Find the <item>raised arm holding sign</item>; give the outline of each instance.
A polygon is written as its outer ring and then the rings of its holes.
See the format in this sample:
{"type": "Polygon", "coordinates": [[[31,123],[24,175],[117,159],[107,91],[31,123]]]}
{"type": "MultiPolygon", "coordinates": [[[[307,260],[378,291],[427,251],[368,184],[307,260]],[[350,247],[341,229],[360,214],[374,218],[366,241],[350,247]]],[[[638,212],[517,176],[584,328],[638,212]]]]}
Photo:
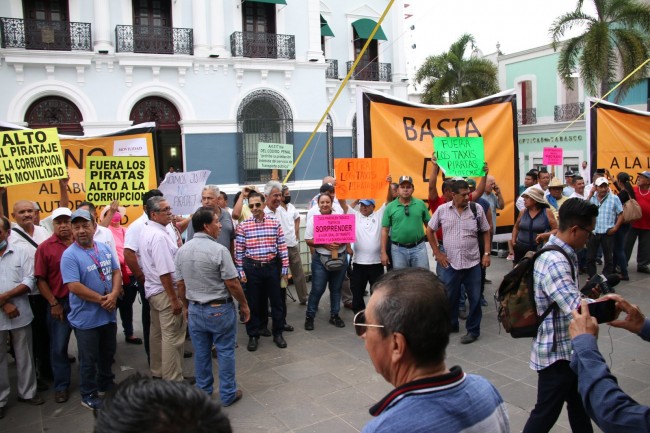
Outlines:
{"type": "Polygon", "coordinates": [[[483,137],[434,137],[434,151],[437,159],[437,163],[443,171],[447,177],[461,176],[464,177],[477,177],[483,175],[483,167],[485,162],[484,153],[484,144],[483,137]]]}

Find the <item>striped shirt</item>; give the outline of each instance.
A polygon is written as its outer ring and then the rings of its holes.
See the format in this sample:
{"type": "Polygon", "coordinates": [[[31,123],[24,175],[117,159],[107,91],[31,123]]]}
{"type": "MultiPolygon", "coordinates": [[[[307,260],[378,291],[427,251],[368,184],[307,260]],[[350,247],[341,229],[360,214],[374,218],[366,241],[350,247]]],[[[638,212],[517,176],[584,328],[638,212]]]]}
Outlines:
{"type": "MultiPolygon", "coordinates": [[[[581,295],[578,286],[578,280],[577,275],[572,275],[571,266],[562,253],[555,251],[550,251],[544,253],[536,259],[533,272],[535,300],[537,305],[537,312],[540,316],[554,301],[559,306],[544,319],[538,330],[537,336],[532,342],[530,365],[531,369],[538,371],[547,367],[559,360],[571,361],[571,341],[568,329],[572,316],[571,312],[577,308],[580,303],[581,295]],[[553,351],[554,336],[556,345],[553,351]]],[[[575,271],[578,269],[577,256],[573,248],[552,234],[547,245],[557,245],[564,249],[572,259],[575,271]]]]}
{"type": "Polygon", "coordinates": [[[279,254],[282,261],[282,275],[288,275],[288,271],[289,263],[287,246],[280,222],[275,218],[265,215],[261,221],[256,220],[253,216],[240,223],[237,228],[235,243],[235,264],[240,277],[244,278],[243,263],[245,258],[261,262],[269,262],[275,260],[279,254]]]}
{"type": "Polygon", "coordinates": [[[598,199],[597,194],[591,197],[590,203],[597,205],[599,209],[598,216],[596,220],[596,225],[594,231],[595,234],[604,234],[611,228],[615,226],[618,215],[623,212],[623,208],[620,199],[615,195],[610,192],[609,191],[602,201],[598,199]]]}

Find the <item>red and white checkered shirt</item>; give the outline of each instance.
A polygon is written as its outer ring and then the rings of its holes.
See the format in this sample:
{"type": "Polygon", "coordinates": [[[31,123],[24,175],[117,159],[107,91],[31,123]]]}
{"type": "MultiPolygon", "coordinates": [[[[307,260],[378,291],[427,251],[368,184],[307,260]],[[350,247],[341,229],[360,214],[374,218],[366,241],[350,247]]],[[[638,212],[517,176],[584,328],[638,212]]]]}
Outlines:
{"type": "Polygon", "coordinates": [[[249,218],[238,225],[236,233],[235,246],[235,264],[240,276],[244,277],[243,268],[243,261],[246,258],[262,262],[269,262],[273,260],[279,255],[282,261],[282,275],[288,275],[289,260],[288,257],[288,251],[281,225],[277,219],[265,215],[261,221],[256,220],[254,216],[249,218]]]}

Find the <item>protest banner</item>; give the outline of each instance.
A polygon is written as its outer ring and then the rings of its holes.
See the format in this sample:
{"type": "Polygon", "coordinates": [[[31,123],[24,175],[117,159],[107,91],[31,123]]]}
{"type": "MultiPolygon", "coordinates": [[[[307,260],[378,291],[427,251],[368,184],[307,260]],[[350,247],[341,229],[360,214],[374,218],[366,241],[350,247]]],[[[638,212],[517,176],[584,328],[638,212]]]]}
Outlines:
{"type": "MultiPolygon", "coordinates": [[[[150,167],[155,167],[152,131],[153,127],[143,126],[119,131],[105,136],[84,138],[58,137],[63,151],[64,161],[70,179],[67,188],[70,201],[69,207],[74,210],[81,202],[86,200],[86,187],[85,176],[86,158],[93,156],[113,156],[116,142],[133,139],[140,143],[144,140],[150,167]]],[[[10,213],[16,201],[27,199],[35,202],[40,206],[42,219],[47,216],[58,207],[61,193],[59,181],[55,180],[11,186],[7,188],[8,213],[10,213]]],[[[122,223],[126,225],[143,214],[141,202],[136,205],[126,205],[127,214],[122,218],[122,223]]],[[[156,187],[157,182],[155,170],[151,169],[145,181],[146,190],[156,187]]]]}
{"type": "Polygon", "coordinates": [[[543,147],[543,165],[550,166],[558,165],[563,166],[563,148],[549,147],[543,147]]]}
{"type": "Polygon", "coordinates": [[[357,93],[357,156],[361,158],[389,158],[390,170],[394,180],[405,174],[414,179],[414,197],[426,200],[428,196],[428,183],[431,172],[432,140],[436,137],[482,137],[484,141],[484,159],[489,165],[489,172],[497,176],[506,207],[498,213],[498,233],[509,232],[515,221],[515,200],[518,195],[519,171],[515,91],[510,90],[478,100],[454,105],[441,105],[437,106],[414,103],[365,88],[358,88],[357,93]]]}
{"type": "Polygon", "coordinates": [[[142,204],[142,195],[148,190],[147,186],[150,168],[148,157],[114,157],[88,156],[86,160],[85,180],[86,188],[86,199],[96,205],[106,205],[117,199],[121,205],[135,205],[142,204]]]}
{"type": "Polygon", "coordinates": [[[448,177],[460,176],[465,177],[479,177],[483,175],[484,155],[484,142],[483,137],[434,137],[433,143],[433,147],[437,160],[439,166],[448,177]]]}
{"type": "Polygon", "coordinates": [[[619,172],[627,172],[632,178],[633,185],[639,173],[650,169],[650,113],[631,109],[603,101],[589,98],[590,109],[588,113],[587,124],[591,154],[591,167],[608,169],[614,179],[619,172]]]}
{"type": "Polygon", "coordinates": [[[356,220],[354,214],[342,214],[320,215],[318,214],[314,216],[314,238],[313,240],[315,244],[346,243],[353,243],[356,239],[356,220]]]}
{"type": "Polygon", "coordinates": [[[197,208],[201,206],[201,197],[202,191],[211,172],[210,170],[199,170],[195,171],[178,173],[169,173],[160,185],[158,189],[162,192],[172,208],[172,212],[176,215],[184,215],[194,213],[197,208]]]}
{"type": "Polygon", "coordinates": [[[286,170],[292,168],[294,163],[293,154],[293,144],[269,143],[260,142],[258,145],[258,168],[263,169],[281,169],[286,170]]]}
{"type": "Polygon", "coordinates": [[[32,183],[64,178],[66,173],[63,154],[56,127],[55,128],[17,130],[0,133],[0,164],[2,169],[0,173],[0,186],[9,186],[32,183]]]}
{"type": "Polygon", "coordinates": [[[342,158],[334,160],[334,167],[336,179],[336,196],[340,199],[357,199],[382,197],[382,201],[385,200],[388,184],[387,186],[386,179],[389,173],[389,163],[387,158],[342,158]]]}

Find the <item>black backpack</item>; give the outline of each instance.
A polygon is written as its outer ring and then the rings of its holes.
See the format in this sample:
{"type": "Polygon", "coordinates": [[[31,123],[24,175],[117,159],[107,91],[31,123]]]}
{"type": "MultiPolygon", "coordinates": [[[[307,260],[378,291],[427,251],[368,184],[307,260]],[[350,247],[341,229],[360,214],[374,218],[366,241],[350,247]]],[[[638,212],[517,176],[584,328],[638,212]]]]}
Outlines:
{"type": "Polygon", "coordinates": [[[571,267],[572,275],[575,279],[575,270],[572,260],[561,247],[554,245],[549,245],[536,252],[531,251],[527,253],[515,267],[503,279],[495,296],[497,301],[497,318],[506,331],[514,338],[527,338],[536,337],[539,326],[542,322],[558,305],[554,302],[546,309],[542,315],[537,314],[534,289],[533,276],[534,262],[543,253],[549,251],[558,251],[566,257],[571,267]]]}

